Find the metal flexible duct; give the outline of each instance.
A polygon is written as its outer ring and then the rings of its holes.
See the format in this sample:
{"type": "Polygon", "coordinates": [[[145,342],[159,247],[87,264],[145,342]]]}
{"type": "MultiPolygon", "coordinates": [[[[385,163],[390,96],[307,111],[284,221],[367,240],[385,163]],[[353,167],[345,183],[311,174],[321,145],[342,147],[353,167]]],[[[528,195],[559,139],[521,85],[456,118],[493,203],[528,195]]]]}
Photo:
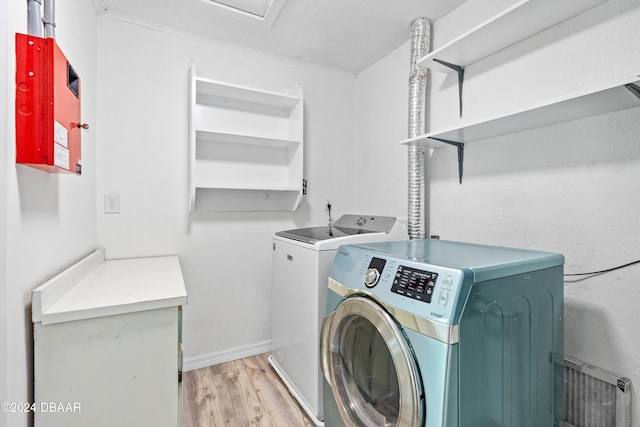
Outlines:
{"type": "MultiPolygon", "coordinates": [[[[409,116],[408,137],[412,138],[426,133],[426,100],[427,70],[417,64],[418,59],[428,53],[430,42],[431,25],[429,20],[425,18],[418,18],[411,23],[411,52],[409,86],[409,116]]],[[[426,203],[425,190],[425,148],[410,146],[408,150],[408,233],[410,239],[421,239],[426,237],[425,216],[426,203]]]]}

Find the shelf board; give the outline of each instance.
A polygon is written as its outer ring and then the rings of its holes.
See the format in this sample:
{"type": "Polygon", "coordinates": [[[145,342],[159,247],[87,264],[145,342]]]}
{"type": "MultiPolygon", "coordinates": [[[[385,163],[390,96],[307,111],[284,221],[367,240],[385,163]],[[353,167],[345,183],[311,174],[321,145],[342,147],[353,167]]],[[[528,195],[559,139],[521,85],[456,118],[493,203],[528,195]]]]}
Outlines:
{"type": "Polygon", "coordinates": [[[256,186],[248,187],[243,187],[239,186],[235,187],[231,186],[201,186],[199,185],[195,187],[198,190],[209,190],[223,192],[262,192],[283,193],[296,192],[301,191],[301,187],[254,187],[256,186]]]}
{"type": "MultiPolygon", "coordinates": [[[[444,73],[453,73],[454,70],[434,61],[434,59],[464,67],[563,21],[596,6],[606,0],[519,0],[509,7],[497,12],[469,30],[428,54],[419,60],[419,65],[444,73]]],[[[474,2],[481,8],[487,8],[486,2],[474,2]]],[[[476,13],[482,17],[483,12],[479,9],[476,13]]],[[[467,13],[474,14],[470,9],[467,13]]]]}
{"type": "Polygon", "coordinates": [[[298,140],[281,138],[271,138],[233,133],[217,132],[212,131],[196,130],[196,142],[224,143],[235,144],[241,144],[279,148],[289,148],[297,146],[302,142],[298,140]]]}
{"type": "Polygon", "coordinates": [[[302,195],[302,189],[298,187],[266,188],[243,188],[221,187],[196,187],[195,211],[293,211],[297,209],[302,195]]]}
{"type": "Polygon", "coordinates": [[[491,117],[486,119],[462,124],[451,128],[435,131],[413,138],[402,141],[404,145],[432,148],[452,147],[450,145],[438,141],[434,138],[461,143],[468,143],[527,130],[623,110],[640,106],[640,97],[626,88],[627,84],[640,84],[640,75],[636,77],[608,86],[596,91],[583,92],[537,104],[510,114],[491,117]]]}
{"type": "Polygon", "coordinates": [[[228,108],[237,109],[277,115],[290,116],[292,109],[300,103],[301,98],[296,96],[264,90],[226,83],[204,78],[196,77],[195,80],[196,87],[195,92],[197,104],[203,104],[221,106],[228,108]]]}

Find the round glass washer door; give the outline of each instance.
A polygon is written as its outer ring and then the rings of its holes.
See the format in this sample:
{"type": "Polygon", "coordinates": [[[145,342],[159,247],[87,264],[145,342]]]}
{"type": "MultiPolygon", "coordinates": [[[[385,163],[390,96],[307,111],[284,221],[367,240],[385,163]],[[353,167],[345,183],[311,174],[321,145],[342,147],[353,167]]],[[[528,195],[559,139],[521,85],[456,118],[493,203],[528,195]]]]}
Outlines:
{"type": "Polygon", "coordinates": [[[424,395],[414,356],[400,327],[384,308],[367,296],[358,295],[347,298],[339,305],[335,311],[324,319],[322,330],[322,370],[331,387],[340,414],[347,427],[391,426],[404,427],[422,427],[425,414],[424,403],[424,395]]]}

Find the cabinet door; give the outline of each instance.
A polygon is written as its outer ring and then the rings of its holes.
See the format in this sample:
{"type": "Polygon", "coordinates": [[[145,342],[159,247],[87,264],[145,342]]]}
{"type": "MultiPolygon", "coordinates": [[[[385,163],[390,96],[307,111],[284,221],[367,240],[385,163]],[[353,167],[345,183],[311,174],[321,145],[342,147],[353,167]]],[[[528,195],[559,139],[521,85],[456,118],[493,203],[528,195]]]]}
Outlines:
{"type": "Polygon", "coordinates": [[[147,425],[174,427],[180,424],[179,413],[178,352],[176,348],[178,341],[178,307],[167,308],[47,325],[34,323],[34,360],[35,402],[38,409],[35,414],[35,426],[48,427],[66,426],[93,427],[127,426],[136,427],[147,425]]]}

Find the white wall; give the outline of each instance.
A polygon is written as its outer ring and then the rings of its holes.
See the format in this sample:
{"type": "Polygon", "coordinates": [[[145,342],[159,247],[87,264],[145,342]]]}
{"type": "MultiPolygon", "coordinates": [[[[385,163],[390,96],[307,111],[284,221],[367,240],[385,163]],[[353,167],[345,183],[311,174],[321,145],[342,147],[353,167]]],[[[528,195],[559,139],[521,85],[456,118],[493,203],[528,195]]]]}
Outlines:
{"type": "Polygon", "coordinates": [[[172,254],[179,254],[189,296],[189,303],[184,309],[184,342],[187,369],[270,349],[271,237],[275,231],[326,223],[325,198],[332,197],[335,216],[354,211],[356,184],[353,180],[353,120],[354,77],[187,37],[163,30],[104,16],[99,19],[99,95],[97,208],[99,245],[105,247],[108,258],[172,254]],[[188,110],[189,68],[192,60],[196,61],[198,73],[207,77],[242,84],[288,87],[298,81],[304,90],[305,113],[304,174],[308,179],[308,193],[297,212],[215,213],[188,213],[188,110]],[[102,194],[120,193],[121,214],[103,214],[102,194]]]}
{"type": "MultiPolygon", "coordinates": [[[[401,145],[400,141],[407,138],[408,130],[408,92],[410,47],[409,43],[405,43],[376,64],[361,72],[356,79],[356,147],[357,151],[356,174],[359,184],[356,196],[358,200],[358,211],[382,215],[396,216],[406,222],[407,212],[407,148],[401,145]]],[[[407,38],[410,34],[410,23],[407,23],[407,38]]]]}
{"type": "MultiPolygon", "coordinates": [[[[640,183],[640,108],[469,144],[465,149],[465,168],[463,184],[458,184],[456,150],[450,149],[436,150],[428,161],[430,198],[428,214],[429,234],[437,234],[446,239],[557,251],[566,255],[566,273],[598,270],[640,259],[640,200],[637,196],[640,183]]],[[[640,0],[613,0],[466,68],[464,92],[464,120],[473,120],[612,82],[640,75],[640,0]]],[[[565,286],[565,352],[569,355],[630,378],[635,385],[640,384],[640,343],[637,339],[640,320],[640,266],[636,266],[580,281],[568,279],[565,286]]],[[[388,158],[361,163],[360,175],[384,185],[387,181],[398,182],[395,191],[406,192],[401,182],[406,174],[406,162],[396,158],[394,144],[387,135],[402,133],[398,141],[406,137],[406,121],[397,116],[397,110],[406,111],[406,98],[389,95],[372,104],[371,94],[388,87],[402,87],[407,84],[409,47],[407,43],[357,77],[357,105],[370,105],[367,111],[358,113],[358,153],[370,150],[388,154],[388,158]],[[375,176],[387,160],[391,162],[382,177],[375,176]],[[388,121],[371,119],[387,116],[388,121]]],[[[432,81],[430,119],[432,130],[458,122],[456,77],[434,76],[432,81]]],[[[377,198],[374,186],[360,186],[358,208],[377,198]]],[[[438,39],[438,26],[436,21],[433,38],[435,48],[447,40],[438,39]]],[[[638,398],[633,399],[633,412],[638,415],[638,398]]],[[[633,426],[640,427],[640,416],[634,416],[633,426]]]]}
{"type": "MultiPolygon", "coordinates": [[[[1,131],[0,142],[0,402],[7,402],[7,355],[8,351],[7,338],[7,326],[6,322],[7,312],[6,283],[6,231],[7,227],[6,218],[6,148],[8,144],[8,127],[7,102],[0,102],[0,127],[1,131]]],[[[7,21],[8,9],[7,2],[2,2],[0,6],[0,58],[8,58],[8,44],[9,36],[7,28],[7,21]]],[[[0,100],[9,99],[9,74],[7,61],[3,61],[0,67],[0,100]]],[[[0,427],[7,427],[7,414],[0,412],[0,427]]]]}
{"type": "MultiPolygon", "coordinates": [[[[640,259],[640,199],[636,197],[640,183],[640,151],[638,144],[640,108],[485,141],[468,146],[465,153],[465,179],[462,187],[455,182],[455,155],[451,150],[435,152],[431,160],[431,231],[447,238],[534,248],[562,252],[566,258],[565,270],[569,273],[599,270],[640,259]]],[[[640,26],[640,1],[614,0],[467,68],[465,88],[465,119],[471,119],[608,83],[640,75],[640,47],[637,42],[640,26]]],[[[567,280],[565,287],[565,352],[569,355],[628,377],[636,384],[640,384],[640,343],[636,338],[640,317],[639,296],[640,267],[636,266],[581,281],[567,280]]],[[[440,87],[434,82],[434,104],[451,95],[449,82],[443,80],[440,87]]],[[[450,110],[432,115],[433,127],[457,120],[450,110]]],[[[633,413],[639,413],[638,399],[634,399],[633,413]]],[[[640,426],[640,417],[635,416],[634,426],[640,426]]]]}
{"type": "MultiPolygon", "coordinates": [[[[31,291],[43,282],[93,250],[96,242],[95,211],[95,133],[93,128],[82,135],[83,176],[49,174],[21,165],[15,165],[15,131],[14,124],[15,58],[14,33],[27,31],[27,2],[3,2],[2,21],[7,17],[7,30],[2,27],[3,37],[7,36],[6,52],[2,49],[3,69],[1,76],[6,108],[0,109],[1,116],[6,123],[2,128],[7,142],[2,148],[0,171],[4,188],[0,190],[0,223],[4,227],[0,234],[0,241],[6,245],[6,271],[1,280],[7,284],[5,292],[0,286],[3,305],[0,309],[0,320],[6,314],[7,326],[5,347],[4,330],[0,329],[3,350],[7,349],[7,378],[2,387],[6,387],[6,393],[0,393],[3,402],[32,402],[32,330],[30,306],[31,291]],[[4,226],[6,220],[6,237],[4,226]]],[[[96,118],[96,14],[91,2],[76,0],[58,3],[56,13],[57,41],[81,78],[82,92],[82,120],[93,125],[96,118]]],[[[7,416],[7,425],[13,426],[29,425],[29,417],[25,414],[11,414],[7,416]]]]}

